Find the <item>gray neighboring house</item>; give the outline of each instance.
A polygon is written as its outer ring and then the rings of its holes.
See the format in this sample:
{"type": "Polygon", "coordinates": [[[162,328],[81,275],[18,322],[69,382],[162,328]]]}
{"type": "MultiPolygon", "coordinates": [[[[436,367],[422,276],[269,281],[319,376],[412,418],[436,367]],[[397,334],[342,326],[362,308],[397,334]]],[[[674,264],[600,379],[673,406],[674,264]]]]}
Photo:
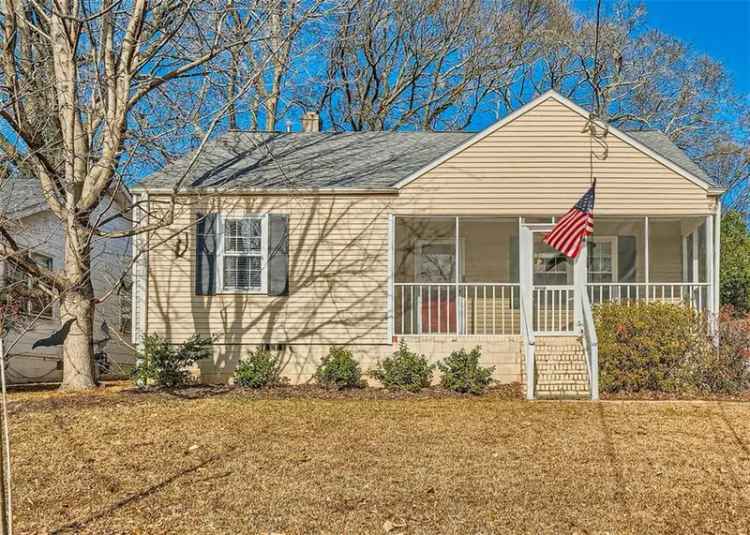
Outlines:
{"type": "MultiPolygon", "coordinates": [[[[64,261],[64,239],[59,220],[51,213],[45,200],[38,179],[11,178],[0,182],[0,216],[11,221],[11,233],[18,243],[30,247],[32,256],[38,263],[54,270],[61,269],[64,261]]],[[[28,331],[21,333],[12,331],[6,335],[5,342],[7,351],[6,372],[9,383],[59,382],[62,378],[62,346],[31,348],[35,341],[49,336],[60,328],[58,305],[51,298],[31,300],[24,304],[28,318],[41,314],[28,331]]],[[[105,352],[111,365],[112,375],[121,375],[134,361],[134,354],[129,343],[131,328],[131,295],[129,291],[123,291],[97,306],[94,324],[95,351],[105,352]],[[105,321],[111,338],[101,329],[105,321]]],[[[93,283],[97,295],[104,293],[128,266],[131,258],[130,239],[124,238],[115,240],[95,239],[92,247],[93,283]]],[[[0,259],[0,285],[33,283],[28,275],[17,270],[8,261],[0,259]]],[[[117,229],[129,228],[129,223],[122,219],[110,223],[108,228],[117,229]]],[[[127,203],[130,199],[124,198],[119,203],[127,203]]]]}

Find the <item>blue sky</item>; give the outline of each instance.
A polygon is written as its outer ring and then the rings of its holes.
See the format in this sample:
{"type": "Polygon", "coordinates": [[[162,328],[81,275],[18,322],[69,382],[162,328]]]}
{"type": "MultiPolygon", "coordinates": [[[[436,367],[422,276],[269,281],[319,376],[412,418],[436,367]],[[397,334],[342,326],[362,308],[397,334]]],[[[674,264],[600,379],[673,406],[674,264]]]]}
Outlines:
{"type": "MultiPolygon", "coordinates": [[[[750,0],[643,0],[647,10],[646,22],[650,27],[657,28],[682,40],[689,44],[697,51],[706,53],[722,61],[732,77],[739,92],[750,95],[750,0]]],[[[576,0],[583,7],[587,0],[576,0]]]]}

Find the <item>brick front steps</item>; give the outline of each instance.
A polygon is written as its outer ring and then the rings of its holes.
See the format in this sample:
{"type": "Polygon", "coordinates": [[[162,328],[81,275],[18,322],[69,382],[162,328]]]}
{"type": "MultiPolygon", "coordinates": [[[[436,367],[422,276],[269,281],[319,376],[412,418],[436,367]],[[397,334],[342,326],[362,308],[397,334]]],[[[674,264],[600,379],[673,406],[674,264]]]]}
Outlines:
{"type": "MultiPolygon", "coordinates": [[[[536,399],[586,399],[590,397],[588,381],[588,373],[585,353],[582,345],[578,338],[570,337],[537,337],[535,351],[536,399]]],[[[525,390],[526,378],[525,361],[522,365],[523,384],[525,390]]]]}

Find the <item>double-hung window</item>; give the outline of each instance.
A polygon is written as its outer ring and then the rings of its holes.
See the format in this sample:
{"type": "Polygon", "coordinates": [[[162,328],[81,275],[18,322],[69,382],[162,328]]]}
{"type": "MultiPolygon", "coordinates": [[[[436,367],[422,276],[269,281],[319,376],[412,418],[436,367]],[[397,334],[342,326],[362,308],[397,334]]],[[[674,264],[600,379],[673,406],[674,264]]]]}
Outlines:
{"type": "MultiPolygon", "coordinates": [[[[53,319],[53,300],[49,293],[42,287],[42,283],[19,267],[6,262],[5,286],[12,291],[21,304],[22,312],[29,315],[47,319],[53,319]]],[[[31,253],[29,257],[41,268],[52,270],[53,265],[52,258],[38,253],[31,253]]]]}
{"type": "Polygon", "coordinates": [[[119,301],[120,323],[120,333],[122,334],[131,335],[132,325],[132,282],[126,280],[120,288],[118,292],[119,301]]]}
{"type": "Polygon", "coordinates": [[[220,216],[219,229],[220,235],[219,240],[220,254],[218,255],[220,264],[218,272],[220,282],[219,287],[221,291],[228,292],[265,293],[267,288],[267,276],[268,224],[266,216],[220,216]]]}

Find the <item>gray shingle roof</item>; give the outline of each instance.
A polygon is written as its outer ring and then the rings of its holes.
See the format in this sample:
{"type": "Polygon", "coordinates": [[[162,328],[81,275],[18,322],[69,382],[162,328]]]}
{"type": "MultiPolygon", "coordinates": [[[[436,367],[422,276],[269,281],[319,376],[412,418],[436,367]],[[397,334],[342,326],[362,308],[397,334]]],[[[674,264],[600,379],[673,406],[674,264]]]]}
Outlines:
{"type": "MultiPolygon", "coordinates": [[[[281,133],[231,132],[207,145],[183,182],[180,190],[187,191],[208,188],[234,189],[253,188],[287,189],[292,188],[358,188],[373,189],[388,188],[433,161],[471,137],[472,133],[399,132],[281,133]]],[[[147,178],[138,185],[148,189],[173,187],[186,171],[193,155],[187,155],[147,178]]]]}
{"type": "Polygon", "coordinates": [[[715,186],[719,185],[713,179],[709,177],[705,171],[688,157],[686,153],[674,144],[667,135],[657,130],[633,130],[626,133],[661,156],[676,164],[709,184],[715,186]]]}
{"type": "MultiPolygon", "coordinates": [[[[262,188],[267,189],[292,189],[343,188],[382,189],[389,188],[472,137],[475,133],[463,132],[357,132],[281,133],[231,132],[207,144],[191,170],[187,170],[193,155],[188,154],[143,180],[137,187],[148,189],[171,189],[186,173],[180,191],[192,191],[208,188],[225,190],[262,188]]],[[[664,134],[658,131],[628,131],[629,135],[658,154],[712,185],[716,185],[713,180],[664,134]]]]}
{"type": "Polygon", "coordinates": [[[40,183],[37,179],[21,178],[8,178],[0,181],[0,215],[9,217],[23,215],[38,209],[46,209],[47,205],[42,192],[40,183]]]}

